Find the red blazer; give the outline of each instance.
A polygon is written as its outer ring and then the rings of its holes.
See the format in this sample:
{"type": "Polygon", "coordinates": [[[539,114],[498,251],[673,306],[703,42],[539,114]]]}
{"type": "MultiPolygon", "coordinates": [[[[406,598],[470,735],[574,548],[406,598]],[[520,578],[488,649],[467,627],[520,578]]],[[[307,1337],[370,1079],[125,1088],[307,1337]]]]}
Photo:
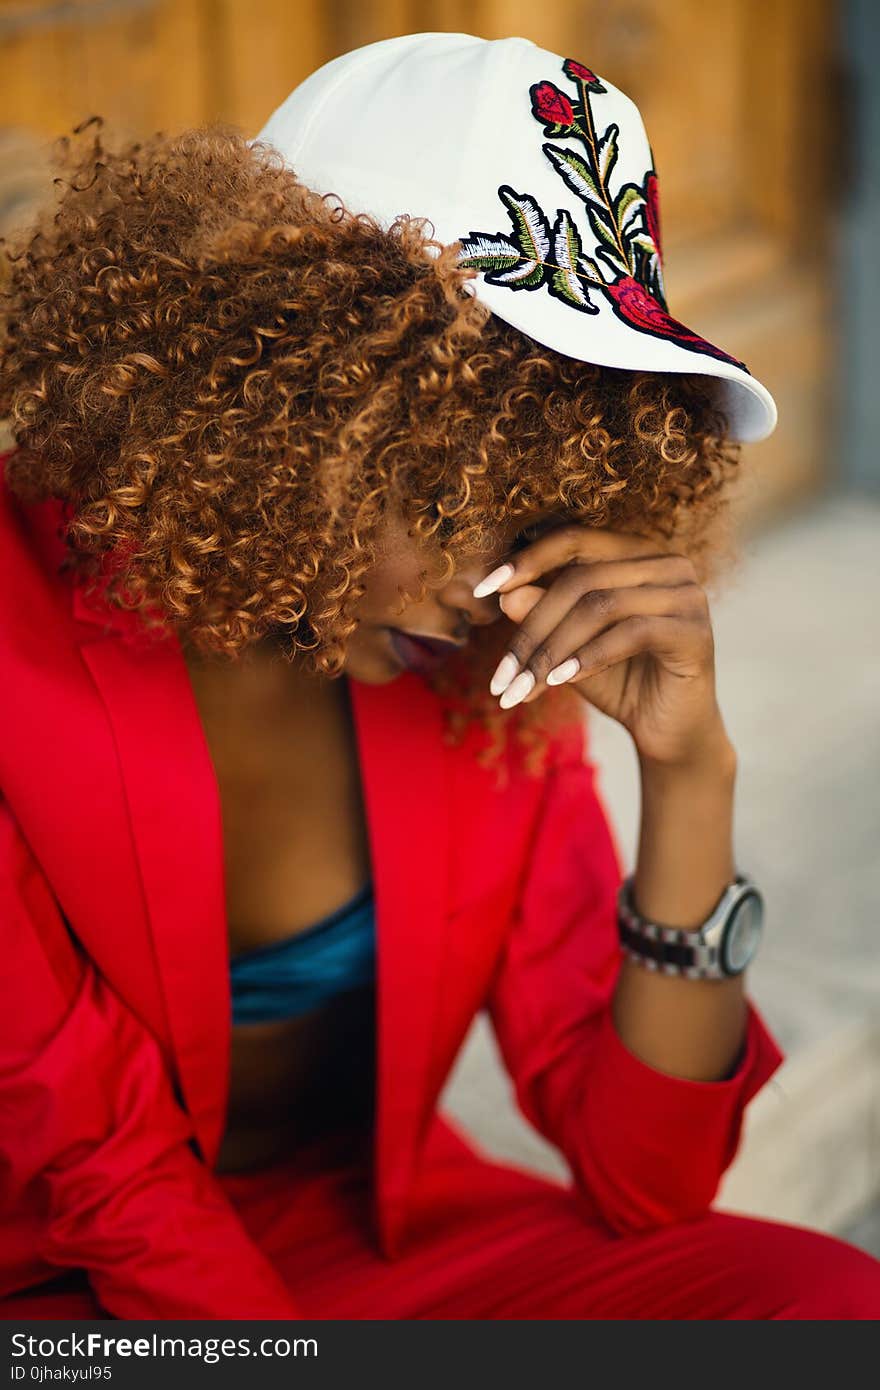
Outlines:
{"type": "MultiPolygon", "coordinates": [[[[99,1300],[118,1317],[288,1317],[298,1315],[295,1299],[246,1232],[212,1171],[224,1125],[231,1021],[219,794],[178,641],[139,644],[133,615],[92,612],[67,577],[61,577],[60,503],[20,506],[4,484],[0,457],[0,1219],[0,1295],[71,1267],[85,1267],[99,1300]]],[[[663,1074],[638,1060],[618,1038],[608,1009],[620,962],[614,914],[621,863],[586,754],[583,723],[554,736],[551,765],[541,778],[529,776],[514,759],[506,789],[475,761],[474,731],[459,749],[442,743],[441,702],[414,673],[405,673],[385,687],[350,682],[376,892],[378,997],[374,1209],[378,1247],[391,1259],[398,1249],[420,1145],[445,1080],[477,1010],[487,1008],[522,1113],[566,1157],[576,1184],[607,1223],[623,1233],[672,1222],[705,1211],[738,1147],[743,1108],[784,1058],[750,1001],[746,1047],[733,1077],[702,1083],[663,1074]]]]}

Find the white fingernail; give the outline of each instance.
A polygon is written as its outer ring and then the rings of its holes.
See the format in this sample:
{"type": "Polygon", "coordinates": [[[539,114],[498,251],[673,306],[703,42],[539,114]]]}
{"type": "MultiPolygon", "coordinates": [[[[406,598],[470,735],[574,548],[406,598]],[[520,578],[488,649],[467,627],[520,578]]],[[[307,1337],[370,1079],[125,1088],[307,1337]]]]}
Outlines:
{"type": "Polygon", "coordinates": [[[501,708],[507,709],[513,707],[525,698],[529,694],[536,684],[536,679],[533,673],[529,671],[522,671],[509,686],[502,696],[499,703],[501,708]]]}
{"type": "Polygon", "coordinates": [[[570,679],[577,673],[580,668],[580,663],[578,659],[573,657],[551,670],[548,674],[546,680],[548,685],[555,685],[560,684],[570,679]]]}
{"type": "Polygon", "coordinates": [[[514,568],[512,564],[506,563],[493,571],[473,589],[473,596],[478,598],[483,597],[495,592],[504,582],[514,574],[514,568]]]}
{"type": "Polygon", "coordinates": [[[501,660],[492,677],[490,684],[490,694],[495,695],[501,695],[507,688],[520,669],[520,664],[516,657],[508,653],[501,660]]]}

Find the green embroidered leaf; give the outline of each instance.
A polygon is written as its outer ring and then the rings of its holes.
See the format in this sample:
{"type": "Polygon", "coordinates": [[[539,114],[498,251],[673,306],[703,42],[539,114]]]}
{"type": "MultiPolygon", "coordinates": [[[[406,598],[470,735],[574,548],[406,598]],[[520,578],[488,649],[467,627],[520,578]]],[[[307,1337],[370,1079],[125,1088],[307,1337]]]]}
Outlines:
{"type": "Polygon", "coordinates": [[[596,282],[599,287],[603,287],[605,283],[601,270],[597,262],[584,254],[579,258],[578,267],[583,275],[588,279],[596,282]]]}
{"type": "Polygon", "coordinates": [[[639,213],[645,202],[641,189],[633,183],[628,183],[621,189],[614,203],[614,211],[618,226],[622,235],[626,237],[638,224],[639,213]]]}
{"type": "MultiPolygon", "coordinates": [[[[606,246],[599,246],[596,251],[597,256],[601,259],[603,270],[606,265],[610,271],[612,281],[617,280],[621,274],[630,275],[631,271],[628,262],[622,261],[619,251],[611,252],[606,246]]],[[[605,278],[607,284],[607,276],[605,278]]]]}
{"type": "Polygon", "coordinates": [[[567,123],[563,124],[556,122],[554,123],[545,123],[544,130],[547,135],[556,138],[568,136],[572,134],[573,128],[571,124],[567,123]]]}
{"type": "Polygon", "coordinates": [[[464,267],[484,271],[487,283],[518,289],[534,289],[544,284],[550,249],[550,231],[544,214],[534,199],[528,194],[518,194],[508,186],[502,186],[498,191],[510,215],[514,234],[512,238],[503,234],[473,233],[460,241],[459,261],[464,267]]]}
{"type": "Polygon", "coordinates": [[[586,202],[588,206],[600,208],[607,216],[607,208],[593,172],[586,162],[578,154],[546,143],[543,148],[545,154],[570,189],[586,202]]]}
{"type": "Polygon", "coordinates": [[[523,258],[518,266],[514,269],[491,275],[490,283],[507,286],[515,289],[520,288],[530,289],[539,287],[544,281],[546,273],[545,264],[523,258]]]}
{"type": "Polygon", "coordinates": [[[565,208],[558,212],[553,231],[553,254],[556,265],[548,285],[552,294],[579,309],[589,313],[595,313],[599,310],[590,300],[583,272],[584,259],[579,234],[570,214],[565,208]]]}
{"type": "Polygon", "coordinates": [[[598,161],[601,183],[607,188],[608,180],[618,156],[617,137],[620,129],[615,123],[608,127],[598,143],[598,161]]]}
{"type": "Polygon", "coordinates": [[[481,271],[503,271],[519,264],[522,259],[518,247],[508,238],[500,234],[494,236],[478,233],[461,240],[461,248],[458,255],[458,262],[465,267],[481,271]]]}
{"type": "Polygon", "coordinates": [[[607,218],[598,215],[591,206],[590,215],[591,225],[597,237],[605,242],[607,249],[605,253],[618,266],[628,270],[629,266],[621,252],[616,234],[608,224],[607,218]]]}
{"type": "Polygon", "coordinates": [[[541,262],[548,260],[550,248],[550,232],[545,216],[535,200],[528,194],[519,195],[511,187],[504,185],[499,188],[499,194],[509,211],[513,225],[514,236],[523,254],[532,261],[541,262]]]}
{"type": "Polygon", "coordinates": [[[636,248],[645,252],[646,256],[656,256],[657,253],[655,244],[652,238],[644,231],[639,231],[630,238],[631,244],[636,248]]]}

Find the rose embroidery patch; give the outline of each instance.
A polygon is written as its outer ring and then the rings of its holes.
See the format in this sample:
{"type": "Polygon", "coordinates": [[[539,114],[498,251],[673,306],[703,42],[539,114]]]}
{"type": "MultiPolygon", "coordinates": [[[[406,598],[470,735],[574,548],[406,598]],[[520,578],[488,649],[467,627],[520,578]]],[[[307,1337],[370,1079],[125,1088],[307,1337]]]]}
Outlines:
{"type": "Polygon", "coordinates": [[[613,123],[597,134],[590,97],[608,91],[597,76],[580,62],[566,58],[562,71],[576,85],[577,93],[567,93],[547,79],[530,87],[531,112],[550,138],[541,149],[568,188],[585,204],[586,224],[596,241],[592,256],[585,251],[581,233],[568,209],[558,209],[552,223],[533,196],[502,184],[497,191],[511,220],[511,232],[473,232],[461,239],[460,264],[484,273],[486,283],[517,290],[546,290],[557,299],[588,315],[600,312],[595,295],[604,295],[619,318],[631,328],[670,340],[691,351],[704,353],[747,371],[746,365],[714,346],[668,315],[662,272],[657,175],[649,168],[642,183],[625,182],[612,194],[613,175],[618,156],[619,125],[613,123]]]}

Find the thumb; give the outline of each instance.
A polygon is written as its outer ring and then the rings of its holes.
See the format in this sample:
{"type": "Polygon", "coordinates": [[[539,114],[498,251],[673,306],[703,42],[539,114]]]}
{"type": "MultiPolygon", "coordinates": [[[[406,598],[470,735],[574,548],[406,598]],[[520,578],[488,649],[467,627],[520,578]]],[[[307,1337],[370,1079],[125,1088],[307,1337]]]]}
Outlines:
{"type": "Polygon", "coordinates": [[[517,623],[522,622],[531,610],[544,595],[546,591],[541,587],[534,585],[524,585],[512,591],[499,595],[499,602],[502,612],[513,621],[517,623]]]}

